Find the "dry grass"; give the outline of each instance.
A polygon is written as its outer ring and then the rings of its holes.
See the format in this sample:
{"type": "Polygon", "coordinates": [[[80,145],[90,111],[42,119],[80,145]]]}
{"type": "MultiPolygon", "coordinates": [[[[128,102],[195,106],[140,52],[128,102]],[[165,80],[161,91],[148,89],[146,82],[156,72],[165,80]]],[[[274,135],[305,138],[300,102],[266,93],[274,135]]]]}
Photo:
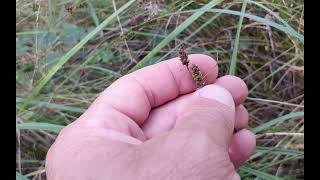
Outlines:
{"type": "MultiPolygon", "coordinates": [[[[151,0],[140,3],[136,2],[118,16],[105,28],[87,43],[61,67],[40,92],[30,99],[30,103],[24,109],[23,104],[38,83],[59,60],[65,54],[90,32],[94,28],[114,12],[114,4],[118,10],[126,1],[81,0],[69,1],[17,0],[16,5],[17,48],[16,63],[17,114],[16,123],[35,122],[66,125],[75,120],[100,92],[115,80],[126,73],[145,57],[172,32],[188,19],[195,9],[200,8],[209,1],[194,1],[190,0],[170,1],[151,0]]],[[[248,85],[250,93],[245,105],[250,113],[250,127],[262,126],[278,117],[292,113],[304,111],[304,42],[280,30],[265,24],[244,18],[240,35],[236,68],[237,76],[243,78],[248,85]]],[[[257,134],[257,151],[240,172],[243,179],[253,179],[258,176],[263,179],[267,177],[263,173],[290,179],[304,179],[304,135],[304,115],[288,119],[267,127],[257,134]]],[[[186,52],[191,53],[202,53],[217,58],[221,76],[229,73],[230,61],[234,48],[239,16],[210,12],[199,17],[163,47],[148,61],[147,65],[178,55],[177,50],[182,42],[187,45],[186,52]]],[[[16,171],[32,179],[45,178],[44,167],[44,160],[46,152],[56,137],[56,133],[40,130],[17,130],[17,146],[16,171]]],[[[302,35],[304,31],[304,1],[283,0],[265,1],[256,1],[276,13],[296,31],[302,35]]],[[[248,3],[245,12],[281,24],[274,16],[252,3],[248,3]]],[[[242,2],[225,1],[214,8],[241,11],[242,2]]]]}

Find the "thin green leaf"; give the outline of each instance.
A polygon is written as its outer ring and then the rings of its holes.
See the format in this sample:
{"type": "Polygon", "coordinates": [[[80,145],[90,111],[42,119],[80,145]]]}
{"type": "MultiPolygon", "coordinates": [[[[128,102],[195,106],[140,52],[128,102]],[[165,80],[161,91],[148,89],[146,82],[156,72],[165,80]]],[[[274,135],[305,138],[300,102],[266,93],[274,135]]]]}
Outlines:
{"type": "Polygon", "coordinates": [[[125,4],[111,15],[98,26],[94,29],[87,35],[76,45],[63,56],[49,71],[40,81],[35,88],[34,88],[22,107],[22,110],[26,109],[25,108],[30,102],[43,88],[50,80],[59,69],[74,55],[92,38],[114,19],[122,12],[127,9],[130,5],[134,3],[136,0],[131,0],[125,4]]]}
{"type": "Polygon", "coordinates": [[[106,69],[101,67],[89,65],[90,66],[86,66],[86,68],[90,68],[94,69],[99,70],[108,74],[112,75],[116,77],[121,77],[121,74],[117,72],[113,71],[109,69],[106,69]]]}
{"type": "Polygon", "coordinates": [[[294,160],[304,159],[304,155],[302,153],[301,155],[289,156],[288,156],[283,159],[275,161],[272,161],[268,163],[264,166],[260,168],[259,167],[259,171],[265,171],[265,170],[278,165],[285,163],[289,161],[294,160]]]}
{"type": "Polygon", "coordinates": [[[29,179],[18,172],[16,172],[16,180],[29,180],[29,179]]]}
{"type": "Polygon", "coordinates": [[[28,164],[31,163],[29,164],[36,163],[43,163],[43,161],[36,160],[22,159],[20,160],[21,164],[28,164]]]}
{"type": "Polygon", "coordinates": [[[53,0],[48,0],[48,4],[49,18],[49,26],[52,26],[54,23],[54,6],[55,2],[54,4],[53,0]]]}
{"type": "Polygon", "coordinates": [[[243,15],[244,17],[252,20],[263,24],[268,25],[277,29],[294,37],[299,39],[302,43],[304,40],[304,35],[301,34],[296,31],[291,27],[290,26],[288,27],[277,23],[268,19],[253,15],[245,13],[242,13],[238,11],[222,9],[208,9],[200,10],[202,9],[198,9],[196,10],[192,10],[181,12],[182,13],[195,12],[202,11],[220,13],[234,15],[239,16],[243,15]]]}
{"type": "Polygon", "coordinates": [[[248,0],[248,3],[254,4],[263,9],[266,10],[266,11],[277,19],[287,27],[293,31],[295,31],[288,23],[275,13],[271,10],[265,6],[258,2],[250,0],[248,0]]]}
{"type": "Polygon", "coordinates": [[[256,152],[261,153],[268,153],[278,155],[283,155],[294,156],[303,155],[304,153],[305,152],[295,150],[287,149],[272,147],[267,147],[257,146],[256,148],[256,152]]]}
{"type": "Polygon", "coordinates": [[[23,32],[16,32],[16,36],[25,35],[29,35],[42,34],[46,34],[50,32],[60,32],[58,31],[27,31],[23,32]]]}
{"type": "Polygon", "coordinates": [[[262,179],[269,180],[284,180],[283,178],[277,177],[272,175],[258,170],[252,169],[246,166],[242,166],[241,168],[240,166],[240,171],[246,172],[250,174],[254,175],[262,179]]]}
{"type": "Polygon", "coordinates": [[[296,31],[290,26],[288,24],[288,27],[277,23],[268,19],[253,15],[245,13],[242,14],[241,12],[232,10],[220,9],[203,9],[199,8],[201,9],[183,11],[179,12],[169,13],[165,15],[152,19],[153,20],[155,20],[170,16],[180,14],[191,13],[200,12],[198,11],[213,12],[227,14],[239,16],[241,16],[243,15],[244,17],[263,24],[268,25],[286,33],[289,35],[299,39],[302,43],[304,40],[304,35],[301,34],[296,31]]]}
{"type": "MultiPolygon", "coordinates": [[[[36,100],[32,100],[31,102],[30,100],[30,104],[34,105],[40,108],[40,107],[44,107],[50,109],[66,111],[78,113],[82,113],[86,110],[85,109],[76,107],[68,106],[63,105],[49,102],[45,102],[36,100]]],[[[16,103],[21,103],[25,101],[25,99],[19,98],[17,96],[16,101],[16,103]]]]}
{"type": "Polygon", "coordinates": [[[242,4],[241,13],[240,17],[236,34],[236,36],[233,49],[231,60],[229,71],[230,76],[231,75],[235,75],[236,71],[236,66],[237,58],[239,43],[241,29],[245,12],[246,7],[247,3],[247,0],[243,0],[245,1],[242,4]]]}
{"type": "Polygon", "coordinates": [[[59,133],[62,128],[64,128],[64,126],[52,124],[46,123],[33,122],[30,122],[26,123],[16,124],[16,129],[19,130],[27,129],[28,130],[43,130],[52,132],[59,133]]]}
{"type": "Polygon", "coordinates": [[[193,14],[182,23],[164,39],[150,52],[137,64],[129,71],[131,72],[144,67],[148,64],[157,53],[160,52],[163,47],[164,47],[169,43],[176,37],[184,30],[202,15],[207,11],[204,11],[215,6],[222,2],[222,0],[213,0],[201,8],[193,14]]]}
{"type": "Polygon", "coordinates": [[[194,19],[194,15],[199,15],[195,13],[199,13],[202,12],[201,15],[205,12],[213,12],[227,14],[241,16],[270,26],[299,39],[300,41],[304,41],[304,36],[297,32],[291,28],[279,24],[264,18],[249,14],[231,10],[223,9],[207,9],[203,7],[197,10],[184,11],[183,13],[190,12],[196,12],[181,24],[164,39],[146,56],[137,64],[129,71],[129,73],[146,66],[158,52],[170,42],[186,28],[194,21],[197,19],[194,19]],[[190,21],[193,20],[192,22],[190,21]]]}
{"type": "Polygon", "coordinates": [[[280,117],[274,119],[263,124],[261,124],[261,125],[251,129],[252,132],[257,133],[262,131],[278,123],[288,120],[296,118],[299,118],[304,116],[304,112],[292,112],[294,113],[290,113],[280,117]]]}
{"type": "Polygon", "coordinates": [[[71,79],[71,77],[75,75],[77,72],[96,59],[96,57],[100,55],[100,54],[104,52],[112,46],[113,42],[114,42],[119,38],[115,38],[115,40],[112,40],[110,43],[106,44],[101,48],[97,50],[81,64],[67,76],[64,81],[63,81],[58,85],[56,87],[54,91],[57,92],[57,90],[61,88],[67,81],[71,79]]]}
{"type": "Polygon", "coordinates": [[[245,13],[242,13],[238,11],[229,10],[221,9],[211,9],[205,11],[212,12],[223,13],[233,15],[242,16],[243,14],[243,17],[250,19],[254,21],[262,23],[266,25],[268,25],[277,29],[292,36],[298,38],[302,43],[304,40],[304,36],[296,31],[292,28],[290,26],[288,27],[279,24],[265,18],[245,13]]]}
{"type": "Polygon", "coordinates": [[[89,15],[90,15],[93,20],[94,24],[97,26],[99,26],[100,23],[95,11],[94,6],[93,8],[92,0],[87,0],[88,10],[89,15]]]}
{"type": "MultiPolygon", "coordinates": [[[[215,15],[207,21],[194,31],[186,38],[185,39],[184,41],[188,41],[190,39],[198,33],[204,28],[208,25],[213,21],[219,17],[223,13],[218,13],[215,15]]],[[[182,44],[177,45],[177,46],[173,48],[168,52],[164,55],[158,60],[155,62],[159,62],[162,61],[172,53],[178,49],[178,47],[182,44]]],[[[225,9],[229,9],[232,5],[232,4],[224,8],[225,9]]]]}

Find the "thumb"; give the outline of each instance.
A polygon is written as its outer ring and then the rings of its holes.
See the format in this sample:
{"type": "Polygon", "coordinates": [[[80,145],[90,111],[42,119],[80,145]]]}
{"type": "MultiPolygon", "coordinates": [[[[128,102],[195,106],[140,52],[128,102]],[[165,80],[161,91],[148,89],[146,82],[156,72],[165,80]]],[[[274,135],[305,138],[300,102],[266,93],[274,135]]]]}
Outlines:
{"type": "Polygon", "coordinates": [[[180,110],[178,113],[176,122],[175,131],[189,131],[192,133],[199,132],[204,134],[210,138],[212,143],[220,147],[226,148],[226,151],[229,146],[234,129],[235,109],[235,104],[231,94],[230,95],[229,91],[222,87],[217,85],[208,85],[198,90],[192,94],[192,98],[185,102],[184,106],[180,110]]]}
{"type": "Polygon", "coordinates": [[[234,129],[235,109],[235,105],[231,94],[225,89],[217,85],[208,85],[192,94],[192,98],[188,99],[183,108],[178,113],[176,124],[172,131],[168,134],[167,143],[173,145],[174,143],[175,150],[170,149],[174,156],[178,158],[181,156],[181,164],[187,164],[186,167],[190,167],[186,173],[191,177],[194,175],[199,177],[195,179],[222,179],[239,180],[240,178],[236,172],[228,154],[228,149],[234,129]]]}

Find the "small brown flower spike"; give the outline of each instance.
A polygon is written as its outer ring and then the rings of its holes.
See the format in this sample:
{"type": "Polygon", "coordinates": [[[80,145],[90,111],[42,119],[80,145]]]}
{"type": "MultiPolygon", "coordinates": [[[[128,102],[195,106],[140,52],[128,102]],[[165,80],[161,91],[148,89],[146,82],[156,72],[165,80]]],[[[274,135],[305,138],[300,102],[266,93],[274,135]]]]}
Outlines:
{"type": "Polygon", "coordinates": [[[195,82],[196,82],[197,88],[201,88],[205,86],[204,79],[201,72],[199,67],[197,65],[193,64],[191,65],[193,65],[191,69],[192,71],[192,77],[195,82]]]}
{"type": "Polygon", "coordinates": [[[189,64],[189,60],[184,48],[184,45],[182,44],[179,50],[179,54],[180,60],[184,66],[185,64],[187,68],[189,64]]]}
{"type": "MultiPolygon", "coordinates": [[[[205,83],[204,82],[204,77],[203,77],[199,67],[195,64],[192,64],[191,70],[191,74],[193,79],[195,82],[197,86],[197,88],[201,88],[204,87],[205,83]]],[[[182,64],[186,66],[189,72],[190,72],[189,65],[189,60],[184,48],[184,45],[182,44],[180,49],[179,50],[179,54],[180,60],[182,63],[182,64]]]]}

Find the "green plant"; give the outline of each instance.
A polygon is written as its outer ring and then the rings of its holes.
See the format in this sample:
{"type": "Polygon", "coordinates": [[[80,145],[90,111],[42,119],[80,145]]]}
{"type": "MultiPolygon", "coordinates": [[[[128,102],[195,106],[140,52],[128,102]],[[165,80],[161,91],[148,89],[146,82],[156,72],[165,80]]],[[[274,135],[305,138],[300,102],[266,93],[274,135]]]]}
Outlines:
{"type": "Polygon", "coordinates": [[[43,162],[47,151],[61,128],[70,123],[83,113],[98,94],[119,77],[138,69],[176,56],[180,44],[185,44],[187,52],[207,54],[215,58],[218,63],[220,75],[235,74],[245,80],[249,89],[249,97],[245,104],[250,114],[250,127],[257,135],[257,150],[246,164],[239,170],[243,179],[303,179],[304,152],[303,141],[304,125],[304,22],[304,6],[303,1],[286,0],[282,1],[224,1],[220,0],[200,1],[189,0],[167,1],[158,4],[152,9],[139,6],[135,1],[89,0],[63,1],[41,1],[21,0],[16,2],[16,37],[16,88],[17,96],[16,100],[17,142],[16,177],[22,179],[26,177],[31,178],[44,177],[43,162]],[[66,11],[66,7],[76,7],[72,13],[66,11]],[[113,2],[118,9],[114,12],[113,2]]]}

